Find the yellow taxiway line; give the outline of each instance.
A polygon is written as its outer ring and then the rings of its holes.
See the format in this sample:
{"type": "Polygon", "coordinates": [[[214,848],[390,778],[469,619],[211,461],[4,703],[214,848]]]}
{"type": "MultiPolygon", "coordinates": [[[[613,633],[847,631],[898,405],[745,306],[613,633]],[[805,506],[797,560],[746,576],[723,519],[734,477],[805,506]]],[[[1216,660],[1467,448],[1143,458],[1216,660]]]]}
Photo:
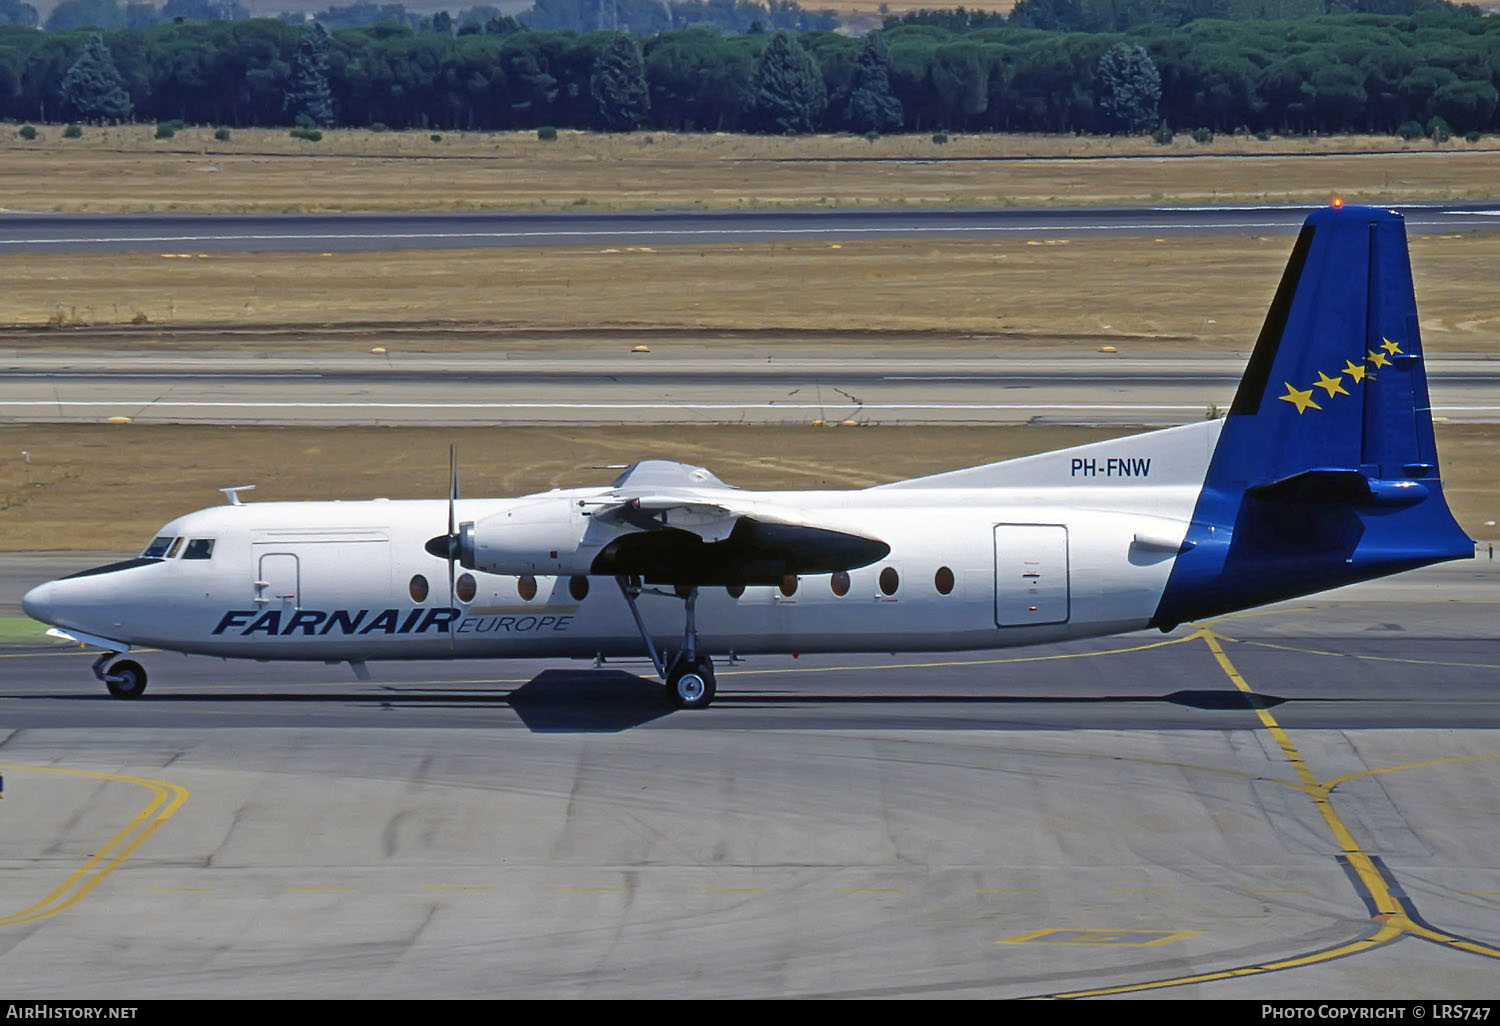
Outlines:
{"type": "Polygon", "coordinates": [[[120,774],[63,768],[0,764],[0,771],[50,773],[132,784],[146,788],[153,793],[153,798],[130,822],[44,898],[22,910],[0,917],[0,927],[36,921],[58,914],[84,898],[112,873],[162,825],[182,808],[190,794],[186,788],[164,781],[120,774]]]}
{"type": "Polygon", "coordinates": [[[1310,966],[1373,950],[1407,935],[1486,957],[1500,959],[1500,949],[1443,931],[1423,922],[1397,894],[1376,859],[1365,850],[1339,814],[1333,802],[1333,791],[1341,784],[1360,777],[1477,759],[1500,757],[1500,753],[1430,760],[1349,774],[1319,782],[1286,730],[1257,696],[1222,647],[1222,639],[1209,622],[1187,638],[1203,640],[1226,677],[1250,700],[1259,720],[1295,772],[1298,782],[1295,786],[1310,798],[1339,846],[1340,857],[1358,883],[1360,896],[1372,910],[1372,932],[1366,937],[1293,957],[1232,968],[1129,984],[1039,995],[1046,998],[1102,997],[1233,979],[1310,966]]]}

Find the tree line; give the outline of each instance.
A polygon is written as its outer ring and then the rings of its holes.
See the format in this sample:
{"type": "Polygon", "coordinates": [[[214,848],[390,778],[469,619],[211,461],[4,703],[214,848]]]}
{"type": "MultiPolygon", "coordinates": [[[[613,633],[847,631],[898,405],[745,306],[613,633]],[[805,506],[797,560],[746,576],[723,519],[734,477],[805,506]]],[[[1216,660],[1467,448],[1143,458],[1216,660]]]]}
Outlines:
{"type": "Polygon", "coordinates": [[[534,31],[499,18],[466,34],[426,32],[392,24],[333,31],[267,19],[177,23],[108,32],[45,33],[0,25],[0,117],[25,120],[169,120],[228,126],[312,124],[465,130],[552,127],[783,132],[1006,131],[1071,132],[1140,131],[1155,128],[1291,133],[1388,132],[1440,118],[1458,132],[1494,130],[1500,93],[1500,19],[1438,8],[1405,15],[1343,14],[1284,20],[1195,20],[1182,25],[1147,24],[1122,32],[1059,32],[1009,24],[960,30],[924,22],[898,22],[861,40],[826,31],[727,34],[701,26],[641,37],[623,32],[534,31]],[[117,89],[112,102],[93,103],[88,97],[117,89]],[[78,67],[95,35],[99,43],[91,60],[78,67]]]}
{"type": "MultiPolygon", "coordinates": [[[[299,25],[316,22],[329,31],[383,24],[442,34],[475,34],[493,21],[541,31],[623,31],[642,36],[698,25],[709,25],[731,33],[784,30],[797,32],[837,28],[839,21],[833,10],[806,10],[794,0],[534,0],[533,6],[514,17],[491,5],[462,8],[456,16],[446,11],[427,13],[408,10],[403,3],[359,0],[310,12],[285,10],[277,19],[299,25]]],[[[59,0],[43,22],[36,7],[25,0],[0,0],[0,23],[64,32],[82,28],[113,30],[174,23],[181,20],[213,21],[249,19],[249,10],[238,0],[165,0],[159,6],[151,0],[59,0]]]]}

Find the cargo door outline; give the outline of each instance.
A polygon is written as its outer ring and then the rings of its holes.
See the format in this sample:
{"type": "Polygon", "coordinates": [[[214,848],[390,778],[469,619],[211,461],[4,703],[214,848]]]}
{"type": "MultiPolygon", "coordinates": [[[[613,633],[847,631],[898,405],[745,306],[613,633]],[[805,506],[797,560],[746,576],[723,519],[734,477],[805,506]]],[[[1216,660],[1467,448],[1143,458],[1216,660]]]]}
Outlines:
{"type": "Polygon", "coordinates": [[[288,552],[260,553],[257,562],[257,575],[254,581],[254,603],[264,610],[294,610],[300,608],[300,562],[296,554],[288,552]]]}
{"type": "Polygon", "coordinates": [[[1064,524],[995,524],[994,529],[995,563],[995,625],[1001,629],[1066,623],[1070,618],[1071,599],[1068,532],[1064,524]]]}

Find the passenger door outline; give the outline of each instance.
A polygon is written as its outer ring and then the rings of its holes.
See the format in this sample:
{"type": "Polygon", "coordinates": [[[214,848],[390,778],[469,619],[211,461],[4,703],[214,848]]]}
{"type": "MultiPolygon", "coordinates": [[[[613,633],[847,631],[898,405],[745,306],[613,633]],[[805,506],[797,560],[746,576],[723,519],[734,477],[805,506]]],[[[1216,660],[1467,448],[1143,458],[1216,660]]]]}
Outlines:
{"type": "Polygon", "coordinates": [[[264,609],[293,610],[300,608],[300,563],[296,554],[288,552],[268,552],[260,554],[257,563],[257,576],[254,582],[254,602],[264,609]]]}
{"type": "Polygon", "coordinates": [[[994,529],[995,577],[995,622],[997,627],[1007,628],[1066,623],[1070,619],[1071,605],[1068,532],[1064,524],[995,524],[994,529]]]}

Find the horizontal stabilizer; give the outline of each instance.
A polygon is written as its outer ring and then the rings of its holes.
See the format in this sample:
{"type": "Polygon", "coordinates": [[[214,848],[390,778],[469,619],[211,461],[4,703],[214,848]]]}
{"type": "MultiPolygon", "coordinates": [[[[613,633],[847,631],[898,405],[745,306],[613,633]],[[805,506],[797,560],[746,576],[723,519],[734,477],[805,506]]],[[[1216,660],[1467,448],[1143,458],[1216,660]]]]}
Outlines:
{"type": "Polygon", "coordinates": [[[1269,483],[1248,488],[1248,492],[1258,499],[1270,502],[1313,503],[1340,503],[1355,506],[1397,507],[1415,504],[1428,496],[1428,489],[1419,481],[1407,479],[1386,480],[1373,478],[1356,469],[1340,468],[1316,468],[1269,483]]]}

